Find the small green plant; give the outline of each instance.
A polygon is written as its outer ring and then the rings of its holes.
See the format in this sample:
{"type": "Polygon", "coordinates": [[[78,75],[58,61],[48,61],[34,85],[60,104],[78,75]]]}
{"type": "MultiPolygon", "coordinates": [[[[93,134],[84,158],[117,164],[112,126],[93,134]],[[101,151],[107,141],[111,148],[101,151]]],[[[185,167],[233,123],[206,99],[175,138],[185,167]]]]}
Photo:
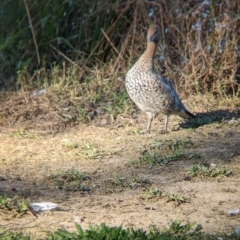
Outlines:
{"type": "Polygon", "coordinates": [[[27,131],[23,128],[20,128],[20,129],[12,134],[12,137],[16,138],[19,137],[23,138],[36,139],[40,139],[40,136],[36,133],[31,133],[27,131]]]}
{"type": "Polygon", "coordinates": [[[7,240],[31,240],[30,236],[25,236],[23,233],[19,232],[21,233],[9,231],[4,231],[0,233],[0,239],[7,240]]]}
{"type": "Polygon", "coordinates": [[[134,189],[141,187],[145,187],[147,185],[151,184],[149,180],[140,178],[134,175],[133,174],[130,178],[124,177],[120,177],[118,176],[113,179],[107,179],[109,180],[105,181],[106,187],[106,193],[112,193],[118,191],[122,191],[123,188],[127,188],[134,189]]]}
{"type": "Polygon", "coordinates": [[[193,230],[194,223],[181,224],[181,222],[177,221],[172,221],[170,227],[165,229],[161,231],[155,226],[150,226],[149,230],[148,232],[142,229],[135,230],[132,228],[123,229],[122,226],[110,227],[104,224],[98,225],[90,225],[87,230],[83,230],[79,224],[75,224],[77,232],[71,233],[66,230],[60,229],[53,233],[49,232],[49,236],[48,240],[78,239],[85,239],[100,240],[109,239],[116,240],[114,239],[121,240],[151,240],[155,239],[164,240],[191,239],[212,239],[212,238],[204,236],[201,238],[202,233],[200,231],[202,227],[197,227],[193,230]]]}
{"type": "MultiPolygon", "coordinates": [[[[175,235],[184,234],[185,234],[192,230],[194,225],[196,225],[196,223],[193,223],[181,224],[181,221],[171,221],[171,225],[170,226],[167,230],[169,232],[170,232],[175,235]]],[[[195,228],[194,232],[198,232],[203,228],[201,227],[203,226],[199,225],[195,228]]]]}
{"type": "Polygon", "coordinates": [[[19,130],[15,132],[12,136],[15,137],[17,136],[26,137],[27,133],[24,128],[20,128],[19,130]]]}
{"type": "Polygon", "coordinates": [[[125,89],[124,90],[117,94],[117,93],[113,91],[111,96],[110,99],[112,99],[112,102],[107,105],[103,106],[103,109],[108,113],[114,115],[121,114],[125,112],[127,112],[131,113],[133,110],[133,106],[129,100],[128,94],[127,93],[125,89]]]}
{"type": "Polygon", "coordinates": [[[193,146],[193,142],[189,140],[180,139],[176,139],[178,140],[172,141],[168,144],[169,148],[172,152],[182,152],[184,149],[189,148],[193,146]]]}
{"type": "Polygon", "coordinates": [[[188,125],[193,128],[197,128],[204,125],[215,123],[219,123],[219,124],[223,123],[225,119],[224,118],[224,117],[218,114],[213,114],[215,115],[203,115],[205,116],[195,118],[188,122],[188,125]]]}
{"type": "Polygon", "coordinates": [[[74,149],[78,147],[78,144],[76,142],[66,139],[64,139],[62,143],[62,146],[66,148],[74,149]]]}
{"type": "Polygon", "coordinates": [[[187,201],[189,199],[187,198],[179,195],[166,192],[167,191],[157,189],[149,188],[144,190],[142,195],[144,199],[149,200],[156,200],[160,198],[164,198],[169,202],[174,201],[172,202],[177,202],[178,205],[187,201]]]}
{"type": "MultiPolygon", "coordinates": [[[[151,168],[156,165],[165,165],[172,161],[176,161],[186,159],[196,159],[200,158],[200,155],[195,153],[185,153],[183,149],[190,148],[194,145],[193,144],[192,142],[188,140],[184,140],[178,139],[180,140],[171,141],[168,144],[164,145],[157,143],[155,143],[146,148],[141,154],[139,158],[138,162],[130,162],[129,164],[130,166],[134,165],[138,166],[139,164],[143,164],[145,163],[150,164],[150,168],[151,168]]],[[[155,142],[159,142],[157,139],[155,142]]]]}
{"type": "MultiPolygon", "coordinates": [[[[172,161],[176,161],[186,159],[196,159],[200,158],[200,155],[192,153],[190,153],[186,154],[178,150],[178,151],[173,152],[171,155],[163,155],[160,153],[154,152],[150,153],[146,151],[141,155],[137,164],[147,163],[150,164],[150,168],[151,168],[156,165],[165,165],[172,161]]],[[[133,161],[129,164],[134,165],[133,161]]]]}
{"type": "Polygon", "coordinates": [[[224,168],[219,169],[217,168],[213,168],[204,166],[199,164],[200,165],[192,165],[189,169],[188,173],[190,177],[215,177],[222,176],[227,177],[232,174],[232,171],[230,171],[224,168]]]}
{"type": "Polygon", "coordinates": [[[99,144],[98,144],[93,141],[87,140],[85,141],[84,141],[81,147],[81,151],[80,149],[76,154],[78,156],[82,158],[89,159],[97,159],[105,157],[108,157],[114,155],[118,153],[118,151],[107,151],[100,149],[99,148],[99,144]]]}
{"type": "Polygon", "coordinates": [[[107,154],[102,150],[97,148],[99,147],[98,144],[92,141],[86,140],[88,141],[84,141],[81,147],[81,150],[76,153],[77,156],[88,159],[94,159],[101,158],[107,154]]]}
{"type": "Polygon", "coordinates": [[[79,172],[80,171],[73,169],[72,169],[65,171],[61,170],[57,173],[56,174],[52,174],[46,178],[52,182],[60,189],[68,191],[83,191],[87,192],[91,190],[90,189],[88,186],[91,180],[91,178],[88,174],[79,172]]]}
{"type": "MultiPolygon", "coordinates": [[[[124,228],[121,226],[116,226],[110,227],[103,223],[99,225],[90,225],[85,231],[79,224],[75,223],[76,232],[71,232],[64,229],[59,229],[53,232],[45,231],[47,233],[47,237],[40,239],[47,240],[81,240],[79,239],[88,240],[104,240],[108,239],[115,240],[167,240],[209,240],[222,239],[226,240],[239,239],[239,235],[235,233],[229,235],[229,234],[220,233],[214,234],[207,234],[201,231],[203,226],[193,223],[189,223],[183,224],[179,221],[171,221],[170,226],[165,228],[161,230],[154,225],[149,226],[149,232],[142,229],[124,228]]],[[[0,232],[0,239],[13,240],[32,240],[34,239],[28,236],[24,236],[23,233],[19,233],[7,231],[0,232]]]]}
{"type": "Polygon", "coordinates": [[[30,205],[27,200],[17,197],[9,198],[5,196],[1,196],[0,194],[0,210],[5,213],[9,214],[13,217],[21,217],[25,214],[32,212],[31,209],[30,205]]]}

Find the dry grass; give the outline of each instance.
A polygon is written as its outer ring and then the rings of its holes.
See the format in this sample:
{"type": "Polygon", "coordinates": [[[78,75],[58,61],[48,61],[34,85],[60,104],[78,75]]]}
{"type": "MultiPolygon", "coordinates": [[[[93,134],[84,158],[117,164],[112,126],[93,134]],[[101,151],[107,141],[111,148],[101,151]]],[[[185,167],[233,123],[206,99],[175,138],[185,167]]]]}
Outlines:
{"type": "MultiPolygon", "coordinates": [[[[60,131],[77,122],[89,122],[94,121],[96,116],[101,116],[102,120],[108,124],[114,122],[117,116],[135,112],[134,105],[130,102],[124,86],[124,79],[127,71],[145,49],[147,28],[151,22],[156,22],[161,26],[162,38],[156,58],[156,66],[157,70],[174,82],[178,92],[182,99],[188,98],[188,105],[192,112],[196,113],[213,111],[239,107],[239,52],[238,15],[240,11],[237,0],[232,1],[230,5],[227,0],[209,1],[194,0],[173,2],[165,1],[156,1],[152,2],[131,0],[112,3],[103,0],[103,5],[96,5],[93,0],[81,10],[88,12],[84,18],[80,17],[73,11],[72,15],[79,20],[75,29],[68,30],[61,29],[59,33],[72,39],[66,45],[67,39],[62,39],[61,44],[53,44],[54,41],[46,42],[43,49],[38,39],[48,30],[44,21],[42,30],[37,23],[37,19],[43,17],[46,9],[52,7],[50,3],[40,10],[41,16],[37,14],[36,18],[32,19],[33,28],[36,32],[36,41],[39,45],[39,54],[44,65],[36,69],[35,62],[29,63],[17,71],[16,75],[9,75],[9,71],[2,71],[4,89],[9,89],[11,84],[17,82],[16,87],[21,90],[17,93],[9,92],[1,92],[0,97],[2,103],[0,107],[0,125],[11,127],[15,125],[25,128],[32,125],[36,129],[53,132],[60,131]],[[75,39],[71,37],[78,30],[79,32],[75,39]],[[92,24],[95,20],[98,24],[93,28],[92,24]],[[83,43],[79,42],[83,37],[83,43]]],[[[71,26],[72,20],[70,14],[71,7],[66,8],[67,20],[71,26]]],[[[33,14],[37,6],[32,4],[29,12],[33,14]]],[[[35,47],[30,44],[29,51],[35,54],[35,47]]],[[[18,56],[14,52],[10,56],[18,56]]],[[[50,34],[49,39],[54,38],[50,34]]]]}

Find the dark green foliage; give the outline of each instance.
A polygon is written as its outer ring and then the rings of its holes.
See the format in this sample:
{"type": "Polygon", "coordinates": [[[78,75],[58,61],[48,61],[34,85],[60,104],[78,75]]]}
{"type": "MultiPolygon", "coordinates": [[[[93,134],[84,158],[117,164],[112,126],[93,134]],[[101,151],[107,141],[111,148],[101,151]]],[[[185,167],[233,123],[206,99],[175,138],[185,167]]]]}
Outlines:
{"type": "MultiPolygon", "coordinates": [[[[195,223],[191,223],[183,224],[178,221],[172,221],[172,222],[169,228],[161,231],[155,226],[151,226],[148,232],[147,232],[142,229],[135,230],[131,228],[124,229],[121,226],[117,227],[110,227],[104,224],[98,225],[90,225],[87,230],[83,230],[81,226],[75,223],[76,232],[70,232],[64,229],[60,229],[54,232],[46,232],[48,236],[41,239],[52,240],[215,240],[221,237],[226,240],[234,239],[236,240],[240,239],[240,236],[235,234],[228,235],[226,234],[216,234],[212,235],[201,232],[201,225],[197,225],[194,227],[195,223]]],[[[28,240],[33,239],[20,233],[8,232],[0,233],[0,239],[9,240],[13,240],[17,239],[22,240],[28,240]]]]}
{"type": "Polygon", "coordinates": [[[29,240],[32,239],[28,236],[25,236],[23,233],[11,232],[3,231],[5,232],[0,233],[0,239],[7,240],[29,240]]]}
{"type": "MultiPolygon", "coordinates": [[[[83,230],[79,224],[75,224],[77,232],[71,233],[65,230],[58,230],[53,233],[49,233],[47,240],[68,240],[72,239],[91,240],[178,240],[186,240],[184,239],[192,240],[207,239],[205,240],[215,239],[219,236],[215,235],[207,235],[200,232],[202,226],[198,225],[194,228],[193,227],[195,224],[192,223],[182,224],[178,221],[173,221],[170,226],[170,228],[163,231],[161,231],[154,226],[151,227],[149,232],[147,232],[142,229],[135,230],[131,228],[125,229],[121,227],[110,227],[104,224],[99,225],[91,226],[87,230],[83,230]]],[[[221,236],[224,236],[224,239],[231,239],[230,236],[218,234],[221,236]]]]}

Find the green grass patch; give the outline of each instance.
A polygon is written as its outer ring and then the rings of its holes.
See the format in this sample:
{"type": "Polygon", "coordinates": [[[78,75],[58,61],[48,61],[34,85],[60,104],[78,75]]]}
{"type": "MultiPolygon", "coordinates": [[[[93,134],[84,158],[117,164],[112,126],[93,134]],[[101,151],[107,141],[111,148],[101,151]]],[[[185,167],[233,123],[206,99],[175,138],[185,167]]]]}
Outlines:
{"type": "Polygon", "coordinates": [[[192,152],[185,152],[185,149],[191,148],[193,145],[192,141],[179,139],[177,140],[171,141],[168,143],[164,145],[160,144],[156,141],[157,142],[152,145],[148,146],[141,154],[137,162],[130,162],[129,165],[138,166],[144,164],[148,164],[150,168],[151,168],[157,165],[165,165],[169,163],[169,162],[182,160],[199,159],[200,155],[196,153],[192,152]]]}
{"type": "Polygon", "coordinates": [[[82,173],[77,170],[73,169],[70,169],[70,170],[63,171],[65,170],[60,170],[59,172],[55,174],[52,174],[46,178],[55,184],[53,185],[56,185],[58,189],[69,191],[77,191],[88,192],[91,190],[90,189],[89,185],[91,181],[91,177],[86,173],[82,173]]]}
{"type": "Polygon", "coordinates": [[[26,214],[28,213],[32,213],[32,208],[31,210],[30,204],[27,200],[16,196],[12,198],[10,198],[5,196],[1,196],[0,194],[0,212],[6,214],[11,217],[21,217],[26,214]]]}
{"type": "Polygon", "coordinates": [[[75,154],[78,156],[85,159],[98,159],[108,155],[110,155],[104,151],[100,149],[99,148],[99,144],[98,144],[93,141],[87,140],[83,142],[81,146],[81,150],[80,150],[75,154]]]}
{"type": "Polygon", "coordinates": [[[67,139],[64,139],[62,142],[62,146],[66,148],[73,149],[77,148],[78,146],[79,145],[75,142],[67,139]]]}
{"type": "Polygon", "coordinates": [[[151,183],[148,179],[144,179],[134,175],[133,174],[130,178],[128,177],[122,177],[118,176],[112,179],[109,179],[105,181],[105,183],[106,193],[110,193],[119,192],[123,191],[124,188],[135,189],[139,188],[140,187],[146,187],[146,186],[151,184],[151,183]]]}
{"type": "Polygon", "coordinates": [[[232,173],[233,172],[224,168],[218,168],[208,167],[198,164],[200,165],[193,165],[189,168],[188,172],[189,176],[193,178],[194,177],[201,177],[206,178],[204,177],[209,177],[213,178],[221,176],[222,177],[227,177],[231,175],[232,173]]]}
{"type": "Polygon", "coordinates": [[[151,188],[148,189],[145,189],[142,194],[143,198],[147,200],[151,200],[166,199],[167,202],[172,202],[170,201],[176,202],[179,206],[182,203],[189,201],[187,197],[176,194],[169,193],[163,190],[151,188]]]}
{"type": "Polygon", "coordinates": [[[24,129],[25,128],[20,128],[20,129],[14,132],[11,136],[14,138],[21,138],[36,139],[40,139],[41,137],[36,133],[31,133],[24,129]]]}
{"type": "MultiPolygon", "coordinates": [[[[151,226],[148,231],[142,229],[124,228],[122,226],[118,226],[110,227],[103,223],[100,225],[90,225],[85,231],[79,224],[75,223],[76,230],[75,232],[71,232],[63,229],[59,229],[53,232],[46,231],[47,235],[43,240],[104,240],[212,240],[221,239],[228,240],[233,239],[237,240],[240,239],[240,235],[235,234],[237,233],[229,234],[220,233],[218,234],[205,234],[202,230],[202,226],[194,223],[188,223],[184,224],[179,221],[172,221],[169,227],[162,230],[159,229],[155,226],[151,226]]],[[[30,240],[34,238],[27,236],[25,236],[21,233],[9,232],[5,231],[0,234],[0,239],[13,240],[30,240]]]]}
{"type": "Polygon", "coordinates": [[[0,228],[0,239],[7,240],[31,240],[31,237],[29,236],[24,235],[22,232],[18,233],[19,232],[7,231],[3,231],[2,233],[0,228]]]}

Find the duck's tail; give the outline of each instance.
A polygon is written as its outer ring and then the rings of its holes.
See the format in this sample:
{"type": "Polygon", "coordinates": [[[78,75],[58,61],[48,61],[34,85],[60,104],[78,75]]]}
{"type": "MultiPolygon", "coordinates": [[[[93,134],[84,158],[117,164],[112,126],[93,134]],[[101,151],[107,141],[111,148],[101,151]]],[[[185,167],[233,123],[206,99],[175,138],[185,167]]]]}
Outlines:
{"type": "Polygon", "coordinates": [[[194,118],[196,117],[190,112],[186,109],[181,109],[177,114],[183,118],[189,119],[194,118]]]}

